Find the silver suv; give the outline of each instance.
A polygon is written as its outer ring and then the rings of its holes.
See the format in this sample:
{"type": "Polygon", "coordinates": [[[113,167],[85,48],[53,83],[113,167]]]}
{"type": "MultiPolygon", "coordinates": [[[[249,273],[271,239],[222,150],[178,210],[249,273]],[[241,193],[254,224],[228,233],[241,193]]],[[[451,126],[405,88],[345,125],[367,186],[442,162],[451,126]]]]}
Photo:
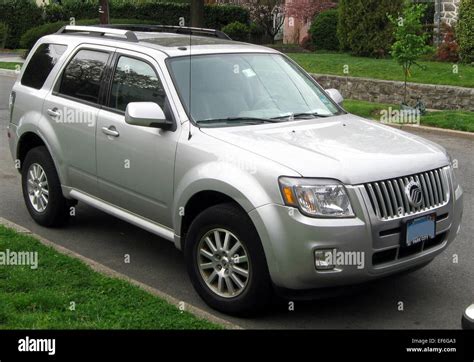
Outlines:
{"type": "Polygon", "coordinates": [[[23,193],[28,211],[36,222],[45,226],[61,225],[68,219],[70,207],[79,200],[167,239],[184,252],[189,275],[197,292],[210,306],[226,313],[239,314],[254,312],[267,304],[274,290],[287,296],[359,283],[426,265],[454,240],[459,231],[462,212],[462,190],[456,180],[448,154],[442,147],[416,136],[347,113],[341,106],[342,98],[338,90],[324,90],[308,74],[286,56],[269,48],[231,41],[225,34],[212,30],[158,26],[76,27],[67,26],[57,33],[41,38],[32,50],[11,93],[9,135],[11,152],[21,172],[23,193]]]}

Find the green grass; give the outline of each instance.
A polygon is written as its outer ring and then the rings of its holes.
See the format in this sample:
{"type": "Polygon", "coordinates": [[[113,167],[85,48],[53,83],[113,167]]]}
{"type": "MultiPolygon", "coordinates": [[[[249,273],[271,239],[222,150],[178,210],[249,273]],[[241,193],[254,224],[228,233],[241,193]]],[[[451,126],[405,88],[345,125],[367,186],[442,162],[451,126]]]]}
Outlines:
{"type": "MultiPolygon", "coordinates": [[[[454,111],[433,111],[421,116],[420,124],[426,126],[442,128],[470,132],[474,132],[474,112],[454,111]]],[[[343,106],[349,112],[361,116],[361,117],[379,120],[381,115],[381,110],[388,110],[391,106],[393,111],[399,109],[398,105],[391,104],[386,104],[352,100],[345,100],[343,106]]]]}
{"type": "Polygon", "coordinates": [[[8,249],[12,251],[38,251],[38,269],[33,269],[29,266],[0,265],[0,329],[216,329],[220,327],[207,321],[201,320],[187,312],[182,312],[176,307],[122,280],[111,278],[95,272],[79,260],[60,254],[53,249],[45,246],[32,237],[17,233],[0,225],[0,252],[4,252],[8,249]],[[71,301],[77,306],[74,311],[70,310],[71,301]]]}
{"type": "Polygon", "coordinates": [[[0,69],[4,69],[15,70],[18,64],[21,68],[22,64],[23,63],[11,62],[0,62],[0,69]]]}
{"type": "MultiPolygon", "coordinates": [[[[377,59],[361,57],[356,57],[345,53],[327,52],[316,52],[312,53],[288,53],[288,55],[302,66],[306,70],[311,73],[338,75],[343,76],[363,77],[388,80],[394,80],[403,81],[404,77],[401,67],[393,59],[377,59]],[[344,67],[346,64],[349,68],[349,74],[344,74],[344,67]]],[[[468,87],[474,87],[474,67],[467,65],[458,65],[458,73],[453,73],[453,64],[451,63],[428,61],[422,61],[419,63],[427,68],[423,69],[413,66],[412,75],[409,79],[410,82],[430,84],[439,84],[468,87]]]]}

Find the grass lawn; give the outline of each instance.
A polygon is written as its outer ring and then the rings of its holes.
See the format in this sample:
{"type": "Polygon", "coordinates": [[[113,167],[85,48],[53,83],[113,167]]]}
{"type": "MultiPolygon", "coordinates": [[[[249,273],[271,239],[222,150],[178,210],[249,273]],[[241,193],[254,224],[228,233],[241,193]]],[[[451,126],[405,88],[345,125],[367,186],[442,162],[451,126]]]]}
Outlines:
{"type": "Polygon", "coordinates": [[[12,62],[0,62],[0,69],[4,69],[15,70],[17,66],[18,65],[22,66],[22,63],[12,62]]]}
{"type": "Polygon", "coordinates": [[[201,320],[186,312],[181,312],[174,306],[122,280],[107,277],[94,271],[80,261],[61,254],[46,246],[30,236],[18,233],[0,225],[0,252],[5,253],[7,249],[14,251],[38,252],[38,268],[32,270],[30,266],[0,265],[0,329],[209,329],[215,329],[220,327],[207,321],[201,320]],[[71,302],[75,302],[75,311],[70,310],[71,302]]]}
{"type": "MultiPolygon", "coordinates": [[[[356,57],[345,53],[329,52],[315,52],[313,53],[288,53],[288,55],[302,66],[307,71],[312,73],[338,75],[343,76],[363,77],[379,79],[404,81],[404,76],[401,68],[393,59],[377,59],[361,57],[356,57]],[[349,74],[344,74],[344,66],[349,65],[349,74]]],[[[418,83],[439,84],[468,87],[474,87],[474,67],[467,65],[458,65],[458,74],[453,73],[453,64],[440,62],[426,61],[421,61],[420,64],[427,67],[424,69],[414,66],[411,77],[408,81],[418,83]]]]}
{"type": "MultiPolygon", "coordinates": [[[[420,118],[421,125],[470,132],[474,132],[474,112],[454,111],[436,111],[430,112],[420,118]]],[[[394,110],[399,109],[398,105],[377,103],[351,100],[345,100],[343,106],[348,112],[367,118],[379,120],[381,115],[380,112],[383,110],[387,110],[390,106],[394,110]]]]}

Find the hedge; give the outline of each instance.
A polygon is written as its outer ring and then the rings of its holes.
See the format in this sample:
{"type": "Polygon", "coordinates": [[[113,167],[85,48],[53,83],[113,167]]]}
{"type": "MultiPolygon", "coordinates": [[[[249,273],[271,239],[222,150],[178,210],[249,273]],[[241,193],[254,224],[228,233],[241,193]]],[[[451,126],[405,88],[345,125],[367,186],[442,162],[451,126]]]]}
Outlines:
{"type": "Polygon", "coordinates": [[[335,50],[339,50],[339,41],[337,35],[338,9],[331,9],[316,15],[310,27],[309,32],[312,42],[316,49],[335,50]]]}
{"type": "MultiPolygon", "coordinates": [[[[151,20],[157,24],[170,25],[178,25],[181,17],[185,19],[185,24],[189,26],[190,20],[190,4],[157,2],[149,3],[117,3],[111,2],[110,7],[110,14],[111,18],[151,20]]],[[[249,24],[249,14],[247,10],[241,7],[232,5],[205,5],[204,12],[204,26],[209,28],[220,29],[224,26],[233,22],[237,21],[245,24],[249,24]]],[[[61,6],[56,4],[45,6],[45,22],[68,21],[72,16],[76,19],[89,19],[98,17],[97,8],[97,4],[89,2],[76,2],[68,2],[61,6]]]]}
{"type": "Polygon", "coordinates": [[[223,27],[221,30],[234,40],[246,42],[249,41],[250,33],[250,29],[248,25],[238,22],[233,22],[223,27]]]}
{"type": "MultiPolygon", "coordinates": [[[[18,48],[20,44],[20,37],[28,30],[43,24],[46,28],[55,26],[45,24],[62,22],[69,22],[72,17],[76,19],[76,23],[85,19],[98,19],[98,8],[97,1],[63,1],[63,5],[51,4],[41,8],[37,6],[33,0],[4,0],[0,5],[0,22],[4,22],[8,26],[9,34],[6,44],[6,48],[18,48]]],[[[110,1],[110,16],[114,19],[120,19],[141,20],[145,23],[150,23],[168,25],[178,25],[181,17],[185,19],[185,25],[190,25],[190,3],[140,2],[128,2],[110,1]]],[[[249,25],[249,11],[241,7],[232,5],[205,5],[204,25],[209,28],[220,29],[226,25],[236,21],[249,25]]],[[[26,43],[31,44],[31,39],[26,43]]]]}
{"type": "Polygon", "coordinates": [[[393,28],[387,16],[389,14],[395,16],[401,11],[404,0],[340,0],[338,8],[339,14],[337,30],[338,37],[342,50],[348,50],[356,55],[381,57],[387,55],[393,42],[393,28]]]}
{"type": "Polygon", "coordinates": [[[18,48],[21,35],[29,29],[43,23],[42,14],[42,10],[37,6],[33,0],[5,0],[0,3],[0,21],[6,24],[8,28],[8,35],[5,46],[7,48],[18,48]]]}
{"type": "Polygon", "coordinates": [[[458,22],[456,30],[457,34],[457,41],[459,45],[460,51],[460,57],[462,62],[467,63],[474,63],[474,2],[471,0],[462,0],[460,5],[458,22]]]}
{"type": "MultiPolygon", "coordinates": [[[[65,25],[69,25],[69,22],[65,21],[58,21],[53,23],[47,23],[30,29],[22,35],[20,42],[21,47],[29,50],[33,47],[37,40],[44,36],[55,33],[65,25]]],[[[149,21],[133,19],[111,19],[111,24],[132,24],[136,23],[143,24],[153,24],[153,21],[149,21]]],[[[76,21],[76,25],[95,25],[99,23],[98,19],[83,19],[76,21]]]]}

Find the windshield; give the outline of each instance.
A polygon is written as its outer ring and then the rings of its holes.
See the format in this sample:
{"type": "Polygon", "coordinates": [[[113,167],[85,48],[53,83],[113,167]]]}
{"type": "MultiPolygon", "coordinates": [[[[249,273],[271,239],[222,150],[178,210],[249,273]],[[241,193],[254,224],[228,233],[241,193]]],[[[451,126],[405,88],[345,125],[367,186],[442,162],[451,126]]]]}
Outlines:
{"type": "Polygon", "coordinates": [[[191,118],[201,126],[210,125],[215,126],[224,123],[228,125],[235,125],[245,123],[257,123],[282,121],[300,118],[327,117],[340,113],[339,109],[329,100],[326,94],[293,63],[280,54],[254,54],[245,53],[237,54],[201,55],[189,57],[178,57],[169,59],[170,70],[173,75],[177,89],[191,118]]]}

